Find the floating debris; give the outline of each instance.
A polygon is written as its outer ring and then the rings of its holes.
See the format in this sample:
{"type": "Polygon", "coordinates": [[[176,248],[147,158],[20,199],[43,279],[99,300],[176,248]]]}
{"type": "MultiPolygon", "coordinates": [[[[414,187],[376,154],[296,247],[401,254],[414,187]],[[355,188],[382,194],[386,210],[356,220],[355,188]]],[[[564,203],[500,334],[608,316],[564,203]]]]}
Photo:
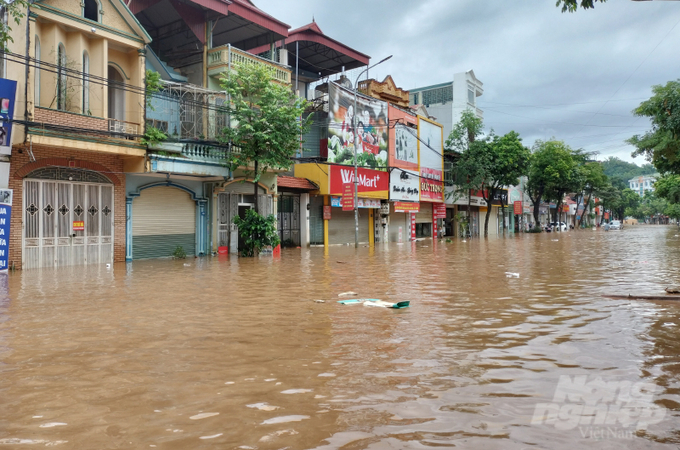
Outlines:
{"type": "Polygon", "coordinates": [[[202,413],[189,417],[192,420],[198,420],[219,415],[219,413],[215,412],[211,412],[213,413],[202,413]]]}
{"type": "Polygon", "coordinates": [[[509,278],[520,278],[520,274],[518,273],[509,272],[505,272],[506,277],[509,278]]]}

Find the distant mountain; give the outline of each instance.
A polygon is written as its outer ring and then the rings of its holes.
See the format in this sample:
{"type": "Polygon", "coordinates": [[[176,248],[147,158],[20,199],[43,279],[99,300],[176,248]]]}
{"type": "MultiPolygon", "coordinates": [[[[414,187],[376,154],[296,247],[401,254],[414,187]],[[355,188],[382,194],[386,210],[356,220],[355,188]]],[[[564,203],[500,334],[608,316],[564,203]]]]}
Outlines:
{"type": "Polygon", "coordinates": [[[617,186],[622,189],[628,187],[628,180],[637,177],[647,175],[654,175],[659,172],[650,164],[645,164],[641,166],[624,161],[616,157],[610,157],[602,162],[603,170],[613,185],[617,186]]]}

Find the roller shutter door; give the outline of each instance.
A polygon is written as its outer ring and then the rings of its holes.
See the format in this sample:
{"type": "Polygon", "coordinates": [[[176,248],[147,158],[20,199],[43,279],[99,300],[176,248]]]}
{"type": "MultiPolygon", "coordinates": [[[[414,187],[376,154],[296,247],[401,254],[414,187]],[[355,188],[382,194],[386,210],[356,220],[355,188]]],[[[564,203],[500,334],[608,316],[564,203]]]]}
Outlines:
{"type": "Polygon", "coordinates": [[[173,187],[154,187],[141,191],[140,197],[133,199],[132,216],[132,235],[133,259],[140,259],[170,257],[178,246],[182,247],[188,256],[195,256],[195,232],[196,222],[195,203],[187,192],[173,187]]]}
{"type": "Polygon", "coordinates": [[[419,211],[416,215],[416,223],[432,223],[433,219],[432,216],[433,212],[431,203],[424,202],[420,202],[420,207],[419,211]]]}
{"type": "MultiPolygon", "coordinates": [[[[344,211],[340,208],[334,207],[332,210],[332,218],[329,222],[329,245],[344,244],[354,244],[355,240],[355,220],[354,211],[344,211]]],[[[369,209],[359,209],[359,243],[369,243],[369,209]]]]}

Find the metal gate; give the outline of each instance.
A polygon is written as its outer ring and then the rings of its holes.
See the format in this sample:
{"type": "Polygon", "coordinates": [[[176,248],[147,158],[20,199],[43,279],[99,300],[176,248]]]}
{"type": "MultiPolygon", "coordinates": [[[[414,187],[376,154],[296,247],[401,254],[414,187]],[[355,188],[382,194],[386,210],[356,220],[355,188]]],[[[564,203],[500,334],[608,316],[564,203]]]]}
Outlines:
{"type": "Polygon", "coordinates": [[[301,242],[300,237],[300,195],[280,195],[278,200],[277,225],[279,236],[283,246],[293,245],[294,246],[300,246],[301,242]]]}
{"type": "Polygon", "coordinates": [[[24,179],[23,201],[24,221],[22,241],[23,268],[54,267],[89,264],[108,263],[113,262],[113,186],[102,184],[24,179]]]}

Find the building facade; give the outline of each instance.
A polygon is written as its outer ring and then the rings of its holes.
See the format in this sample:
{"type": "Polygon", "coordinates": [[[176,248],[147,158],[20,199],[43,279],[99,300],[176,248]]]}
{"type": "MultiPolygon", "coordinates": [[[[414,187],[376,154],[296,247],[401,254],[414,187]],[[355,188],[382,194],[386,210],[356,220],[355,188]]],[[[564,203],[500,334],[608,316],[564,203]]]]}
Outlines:
{"type": "Polygon", "coordinates": [[[629,188],[637,193],[642,197],[648,191],[654,192],[654,184],[657,179],[657,176],[641,176],[628,180],[629,188]]]}

